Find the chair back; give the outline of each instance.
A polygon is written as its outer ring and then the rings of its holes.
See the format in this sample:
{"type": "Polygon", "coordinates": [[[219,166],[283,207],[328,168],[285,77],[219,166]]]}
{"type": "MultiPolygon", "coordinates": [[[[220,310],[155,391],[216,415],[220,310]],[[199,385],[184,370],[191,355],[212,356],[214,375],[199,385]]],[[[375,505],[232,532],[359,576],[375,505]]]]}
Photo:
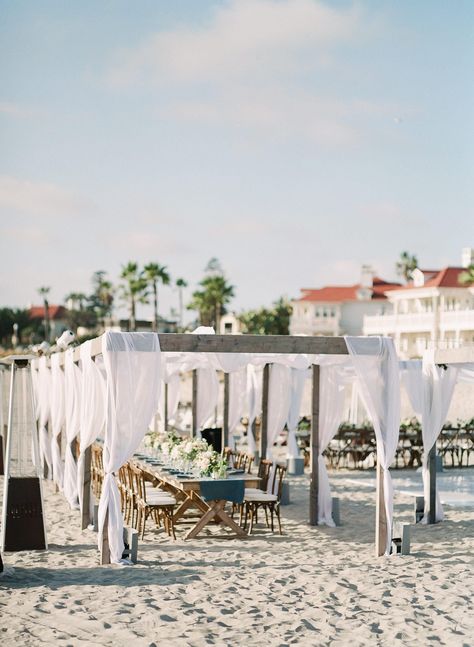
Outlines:
{"type": "Polygon", "coordinates": [[[280,464],[276,464],[272,475],[271,484],[271,490],[269,487],[268,492],[277,496],[278,501],[280,501],[282,496],[283,486],[283,482],[286,475],[287,469],[285,465],[280,464]]]}
{"type": "Polygon", "coordinates": [[[262,459],[260,462],[258,472],[258,477],[261,479],[259,488],[260,487],[263,491],[267,491],[268,483],[273,464],[273,462],[267,459],[262,459]]]}

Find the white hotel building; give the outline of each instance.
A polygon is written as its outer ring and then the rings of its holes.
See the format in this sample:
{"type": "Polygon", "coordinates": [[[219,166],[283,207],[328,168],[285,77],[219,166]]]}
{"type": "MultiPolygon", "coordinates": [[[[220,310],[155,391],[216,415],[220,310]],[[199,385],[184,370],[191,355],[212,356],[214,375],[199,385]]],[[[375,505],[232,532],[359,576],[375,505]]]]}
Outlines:
{"type": "Polygon", "coordinates": [[[425,349],[432,346],[455,347],[468,343],[474,343],[474,285],[469,287],[460,284],[459,277],[474,260],[473,249],[463,249],[462,267],[449,267],[439,270],[426,270],[416,269],[412,274],[413,281],[405,285],[389,283],[375,277],[370,285],[368,268],[364,267],[361,284],[347,287],[328,287],[317,290],[303,290],[300,299],[293,301],[293,313],[290,325],[290,334],[325,335],[382,335],[394,337],[399,356],[406,358],[420,357],[425,349]]]}

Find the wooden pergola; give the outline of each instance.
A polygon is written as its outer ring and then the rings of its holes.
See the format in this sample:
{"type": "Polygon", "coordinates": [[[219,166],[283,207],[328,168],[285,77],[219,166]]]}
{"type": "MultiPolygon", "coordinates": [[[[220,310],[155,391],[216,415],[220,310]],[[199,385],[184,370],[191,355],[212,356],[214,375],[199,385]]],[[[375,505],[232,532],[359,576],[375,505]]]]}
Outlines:
{"type": "MultiPolygon", "coordinates": [[[[266,354],[349,355],[344,337],[316,337],[260,335],[212,335],[159,333],[160,348],[162,352],[195,353],[223,353],[266,354]]],[[[312,364],[312,392],[310,454],[310,469],[309,524],[314,526],[318,524],[319,475],[318,471],[319,433],[320,365],[312,364]]],[[[383,481],[381,468],[377,467],[376,520],[375,549],[377,557],[384,554],[387,541],[387,529],[385,508],[383,494],[383,481]]],[[[263,373],[262,420],[259,449],[260,456],[266,456],[267,441],[269,364],[265,364],[263,373]]],[[[89,522],[88,515],[90,499],[90,471],[91,447],[86,450],[86,466],[83,487],[83,502],[82,527],[86,528],[89,522]]],[[[99,336],[91,341],[91,356],[95,357],[102,354],[102,340],[99,336]]],[[[195,416],[197,381],[194,372],[193,387],[193,431],[196,431],[195,416]]],[[[228,432],[228,424],[226,420],[228,413],[228,395],[225,398],[224,427],[224,440],[228,432]]],[[[80,361],[79,346],[74,351],[74,361],[80,361]]],[[[228,383],[228,375],[224,381],[228,383]]]]}

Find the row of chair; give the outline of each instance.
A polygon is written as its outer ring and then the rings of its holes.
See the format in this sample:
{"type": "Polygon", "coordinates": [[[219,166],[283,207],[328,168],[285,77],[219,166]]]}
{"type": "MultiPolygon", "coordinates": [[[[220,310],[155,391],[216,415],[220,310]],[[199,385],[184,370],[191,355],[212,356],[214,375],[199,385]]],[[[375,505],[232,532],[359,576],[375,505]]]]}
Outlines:
{"type": "Polygon", "coordinates": [[[254,461],[254,457],[244,452],[237,452],[229,447],[225,447],[223,453],[226,460],[230,467],[237,469],[242,469],[246,472],[250,474],[252,470],[252,465],[254,461]]]}
{"type": "MultiPolygon", "coordinates": [[[[175,486],[167,480],[163,481],[156,475],[131,459],[119,469],[117,481],[121,498],[121,505],[125,523],[138,531],[143,539],[147,520],[151,517],[159,528],[162,524],[169,536],[176,538],[174,521],[173,517],[176,506],[185,500],[186,496],[181,489],[175,486]]],[[[264,512],[267,525],[274,532],[274,519],[276,515],[280,534],[281,530],[280,505],[286,466],[275,464],[270,460],[262,459],[259,464],[258,473],[260,480],[260,488],[245,488],[244,503],[232,506],[232,517],[238,511],[241,525],[251,533],[258,520],[259,509],[264,512]]],[[[104,474],[101,445],[95,443],[92,447],[91,464],[91,478],[94,495],[99,499],[102,489],[104,474]]],[[[254,458],[244,454],[233,454],[228,456],[231,464],[249,472],[254,458]]]]}

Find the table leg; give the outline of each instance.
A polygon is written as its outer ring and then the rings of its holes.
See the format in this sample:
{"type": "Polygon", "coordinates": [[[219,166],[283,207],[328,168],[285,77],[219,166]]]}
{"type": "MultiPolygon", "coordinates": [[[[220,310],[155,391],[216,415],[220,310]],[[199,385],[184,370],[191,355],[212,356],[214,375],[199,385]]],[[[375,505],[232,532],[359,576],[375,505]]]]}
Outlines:
{"type": "Polygon", "coordinates": [[[232,529],[238,537],[246,537],[247,533],[238,525],[234,521],[225,511],[224,509],[226,502],[225,500],[216,500],[212,504],[193,528],[186,534],[185,539],[191,539],[197,536],[205,526],[209,524],[215,517],[219,519],[222,524],[232,529]]]}

